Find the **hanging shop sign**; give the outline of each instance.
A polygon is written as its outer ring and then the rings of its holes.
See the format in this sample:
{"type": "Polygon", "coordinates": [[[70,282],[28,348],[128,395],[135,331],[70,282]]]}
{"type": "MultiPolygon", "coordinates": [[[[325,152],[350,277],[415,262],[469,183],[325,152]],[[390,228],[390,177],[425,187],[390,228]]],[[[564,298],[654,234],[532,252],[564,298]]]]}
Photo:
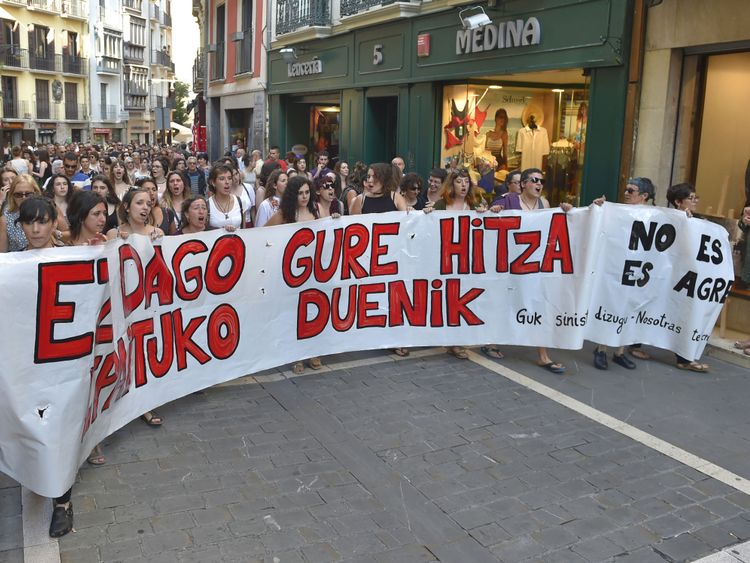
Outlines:
{"type": "Polygon", "coordinates": [[[496,23],[492,22],[484,26],[473,29],[459,29],[456,33],[456,55],[475,53],[501,49],[538,45],[541,40],[541,26],[539,20],[535,17],[530,17],[525,20],[521,19],[511,20],[496,23]]]}
{"type": "Polygon", "coordinates": [[[316,58],[310,61],[292,63],[287,65],[288,77],[297,77],[306,76],[323,73],[323,68],[322,61],[316,58]]]}
{"type": "Polygon", "coordinates": [[[56,129],[39,129],[38,131],[39,135],[52,135],[56,134],[56,129]]]}
{"type": "Polygon", "coordinates": [[[21,122],[10,122],[0,121],[0,129],[24,129],[24,124],[21,122]]]}
{"type": "Polygon", "coordinates": [[[107,128],[94,128],[94,131],[93,129],[94,134],[105,135],[110,135],[112,131],[111,129],[107,128]]]}

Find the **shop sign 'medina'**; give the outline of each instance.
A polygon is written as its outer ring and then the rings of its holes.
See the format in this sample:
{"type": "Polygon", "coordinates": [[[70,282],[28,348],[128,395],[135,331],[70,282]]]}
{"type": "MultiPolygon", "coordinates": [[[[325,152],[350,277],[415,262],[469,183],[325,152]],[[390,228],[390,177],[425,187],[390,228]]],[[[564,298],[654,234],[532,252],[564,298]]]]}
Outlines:
{"type": "Polygon", "coordinates": [[[458,29],[456,35],[456,55],[482,52],[486,51],[539,44],[541,37],[541,28],[540,23],[536,17],[530,17],[525,20],[521,19],[505,21],[498,23],[491,23],[475,29],[458,29]]]}

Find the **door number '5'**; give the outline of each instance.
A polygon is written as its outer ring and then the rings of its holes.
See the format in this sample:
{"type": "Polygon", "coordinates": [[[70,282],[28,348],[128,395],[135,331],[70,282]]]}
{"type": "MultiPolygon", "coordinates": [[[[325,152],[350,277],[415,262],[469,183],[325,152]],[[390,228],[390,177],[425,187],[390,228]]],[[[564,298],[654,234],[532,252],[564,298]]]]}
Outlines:
{"type": "Polygon", "coordinates": [[[373,48],[373,65],[378,65],[382,64],[383,60],[383,52],[382,54],[383,44],[376,44],[373,48]]]}

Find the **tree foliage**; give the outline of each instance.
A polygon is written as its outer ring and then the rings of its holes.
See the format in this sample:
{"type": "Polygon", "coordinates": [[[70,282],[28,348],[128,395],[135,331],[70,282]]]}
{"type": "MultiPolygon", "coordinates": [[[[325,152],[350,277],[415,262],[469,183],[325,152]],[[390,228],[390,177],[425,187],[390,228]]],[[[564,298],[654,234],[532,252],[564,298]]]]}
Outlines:
{"type": "Polygon", "coordinates": [[[189,126],[189,116],[186,111],[186,102],[188,98],[190,90],[188,84],[177,80],[174,85],[174,90],[175,106],[172,114],[174,122],[178,123],[184,126],[189,126]]]}

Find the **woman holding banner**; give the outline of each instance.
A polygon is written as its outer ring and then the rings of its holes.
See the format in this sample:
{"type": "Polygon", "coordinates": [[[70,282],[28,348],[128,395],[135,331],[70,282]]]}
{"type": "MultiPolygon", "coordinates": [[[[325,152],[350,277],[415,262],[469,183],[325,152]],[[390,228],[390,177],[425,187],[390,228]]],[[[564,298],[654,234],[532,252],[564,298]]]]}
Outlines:
{"type": "MultiPolygon", "coordinates": [[[[310,182],[306,177],[299,175],[290,179],[282,195],[278,211],[266,222],[265,226],[308,222],[319,218],[318,211],[312,196],[310,182]]],[[[319,357],[313,357],[308,360],[308,364],[313,371],[319,369],[323,366],[319,357]]],[[[298,375],[303,373],[305,368],[303,362],[296,362],[292,368],[293,373],[298,375]]]]}
{"type": "MultiPolygon", "coordinates": [[[[15,226],[21,229],[24,235],[25,245],[21,250],[34,250],[54,248],[61,245],[56,236],[58,211],[52,199],[41,197],[37,194],[23,199],[18,207],[17,216],[14,220],[15,226]]],[[[53,499],[53,509],[49,531],[50,537],[57,538],[62,537],[73,530],[73,509],[71,501],[72,487],[60,497],[53,499]]]]}
{"type": "Polygon", "coordinates": [[[208,188],[211,195],[208,200],[209,216],[208,229],[227,228],[239,229],[245,227],[245,210],[239,196],[234,194],[233,177],[233,168],[226,164],[217,164],[210,170],[208,181],[208,188]]]}

